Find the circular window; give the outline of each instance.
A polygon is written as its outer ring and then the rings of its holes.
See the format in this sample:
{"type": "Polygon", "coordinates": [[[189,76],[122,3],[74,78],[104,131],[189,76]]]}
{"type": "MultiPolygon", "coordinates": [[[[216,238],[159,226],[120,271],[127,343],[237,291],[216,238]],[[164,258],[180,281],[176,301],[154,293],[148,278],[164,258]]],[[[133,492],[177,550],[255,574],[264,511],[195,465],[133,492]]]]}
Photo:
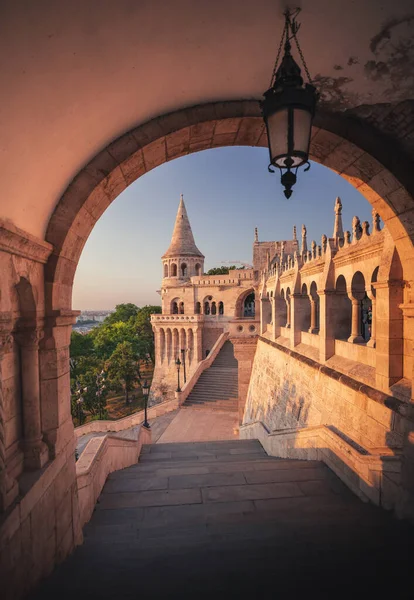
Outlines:
{"type": "Polygon", "coordinates": [[[237,331],[241,332],[242,330],[243,332],[243,326],[240,325],[237,327],[237,331]]]}
{"type": "Polygon", "coordinates": [[[255,327],[254,325],[250,325],[249,327],[249,331],[252,332],[254,332],[256,328],[255,327]]]}

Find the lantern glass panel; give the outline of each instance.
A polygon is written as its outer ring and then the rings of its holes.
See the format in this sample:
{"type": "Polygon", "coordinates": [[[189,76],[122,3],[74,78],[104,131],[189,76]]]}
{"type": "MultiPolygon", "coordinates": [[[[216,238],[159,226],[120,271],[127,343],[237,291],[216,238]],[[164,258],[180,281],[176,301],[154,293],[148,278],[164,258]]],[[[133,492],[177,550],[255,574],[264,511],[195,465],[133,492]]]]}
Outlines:
{"type": "Polygon", "coordinates": [[[284,161],[288,152],[288,109],[284,108],[268,116],[267,125],[271,158],[272,164],[284,167],[284,161]],[[278,161],[277,157],[281,157],[278,161]]]}
{"type": "MultiPolygon", "coordinates": [[[[310,112],[302,109],[295,108],[293,116],[294,138],[294,151],[304,153],[306,156],[308,153],[311,130],[312,116],[310,112]]],[[[301,164],[304,159],[300,158],[298,163],[295,161],[296,164],[301,164]]]]}

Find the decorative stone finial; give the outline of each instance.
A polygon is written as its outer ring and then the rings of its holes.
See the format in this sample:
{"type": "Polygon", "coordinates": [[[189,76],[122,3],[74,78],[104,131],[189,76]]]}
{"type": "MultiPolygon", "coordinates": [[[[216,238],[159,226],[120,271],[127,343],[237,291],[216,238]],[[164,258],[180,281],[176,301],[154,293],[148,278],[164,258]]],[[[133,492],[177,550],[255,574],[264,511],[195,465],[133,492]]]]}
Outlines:
{"type": "Polygon", "coordinates": [[[355,242],[360,239],[362,233],[362,229],[359,217],[358,216],[354,216],[352,222],[352,226],[353,242],[355,242]]]}
{"type": "Polygon", "coordinates": [[[311,244],[311,254],[313,259],[317,258],[316,257],[316,251],[317,245],[314,239],[311,244]]]}
{"type": "Polygon", "coordinates": [[[305,225],[302,225],[302,241],[301,254],[304,255],[307,253],[307,237],[306,239],[307,234],[307,230],[305,225]]]}
{"type": "Polygon", "coordinates": [[[342,220],[342,204],[341,200],[338,196],[335,201],[334,212],[335,210],[335,218],[333,236],[334,239],[343,239],[344,236],[342,220]]]}
{"type": "Polygon", "coordinates": [[[377,211],[376,211],[374,207],[372,210],[372,233],[374,234],[380,231],[380,217],[377,211]]]}
{"type": "Polygon", "coordinates": [[[297,236],[296,225],[294,225],[293,228],[293,240],[295,241],[297,240],[297,236]]]}
{"type": "Polygon", "coordinates": [[[323,234],[321,239],[321,243],[322,253],[324,254],[326,253],[327,245],[327,236],[324,234],[323,234]]]}
{"type": "Polygon", "coordinates": [[[260,241],[258,239],[258,229],[259,228],[255,227],[255,237],[254,241],[256,242],[260,241]]]}
{"type": "Polygon", "coordinates": [[[362,236],[369,236],[369,228],[370,226],[368,221],[364,221],[362,224],[362,236]]]}
{"type": "Polygon", "coordinates": [[[350,231],[346,231],[345,234],[345,245],[350,245],[351,241],[351,235],[350,231]]]}

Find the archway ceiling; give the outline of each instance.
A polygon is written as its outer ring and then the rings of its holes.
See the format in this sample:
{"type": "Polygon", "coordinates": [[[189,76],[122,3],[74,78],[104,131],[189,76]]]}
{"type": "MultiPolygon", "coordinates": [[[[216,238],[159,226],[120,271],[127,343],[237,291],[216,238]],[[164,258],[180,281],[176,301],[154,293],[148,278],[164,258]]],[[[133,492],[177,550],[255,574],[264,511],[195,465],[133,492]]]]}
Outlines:
{"type": "MultiPolygon", "coordinates": [[[[282,5],[272,0],[211,0],[204,2],[189,0],[73,0],[69,3],[50,0],[4,0],[0,4],[0,77],[2,92],[0,107],[1,196],[0,215],[33,234],[42,238],[55,205],[71,180],[86,163],[113,139],[149,119],[187,106],[220,100],[259,98],[268,85],[283,23],[281,17],[282,5]]],[[[347,111],[376,104],[397,103],[414,97],[414,11],[411,0],[302,0],[300,41],[311,72],[323,89],[322,105],[333,111],[347,111]]]]}

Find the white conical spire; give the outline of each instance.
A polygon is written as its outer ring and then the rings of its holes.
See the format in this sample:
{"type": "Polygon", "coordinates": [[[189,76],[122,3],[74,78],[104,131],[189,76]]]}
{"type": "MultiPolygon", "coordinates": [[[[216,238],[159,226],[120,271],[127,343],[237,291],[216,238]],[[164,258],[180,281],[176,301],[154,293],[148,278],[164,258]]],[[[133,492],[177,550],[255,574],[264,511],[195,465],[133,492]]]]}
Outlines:
{"type": "Polygon", "coordinates": [[[181,194],[180,201],[175,222],[173,233],[170,245],[167,251],[162,258],[181,256],[198,256],[204,258],[204,256],[196,246],[187,213],[183,198],[183,194],[181,194]]]}

